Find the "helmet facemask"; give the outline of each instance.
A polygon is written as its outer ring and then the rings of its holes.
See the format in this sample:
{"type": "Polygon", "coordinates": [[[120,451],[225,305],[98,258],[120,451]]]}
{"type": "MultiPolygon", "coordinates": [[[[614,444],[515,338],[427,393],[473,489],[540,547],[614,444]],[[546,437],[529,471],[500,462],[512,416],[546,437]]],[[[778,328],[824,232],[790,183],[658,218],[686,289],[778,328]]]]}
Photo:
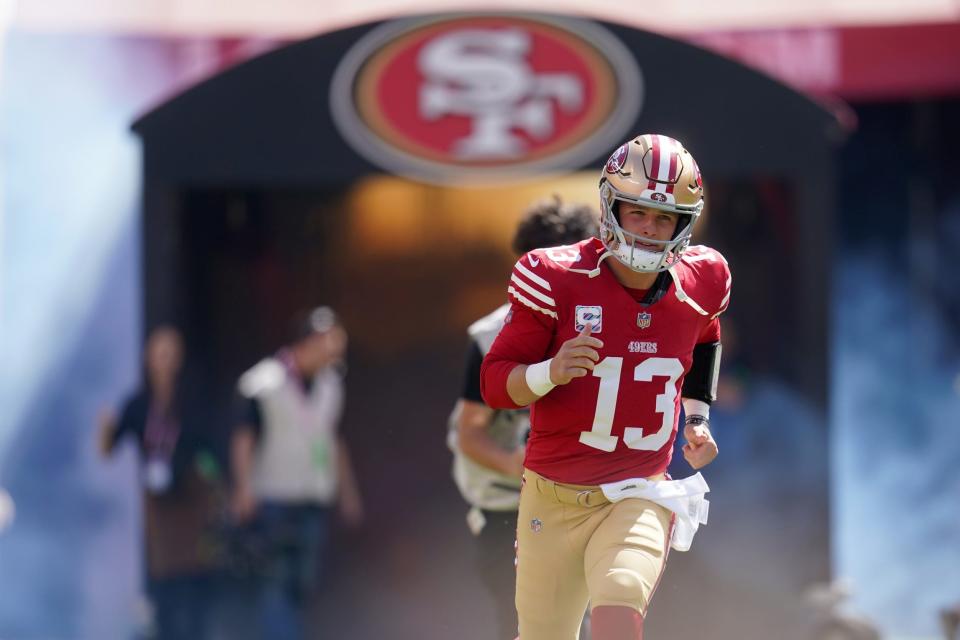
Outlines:
{"type": "Polygon", "coordinates": [[[673,207],[657,206],[652,203],[632,198],[615,190],[607,181],[601,187],[601,240],[609,252],[623,264],[635,272],[652,273],[665,271],[678,262],[691,240],[694,223],[701,213],[702,205],[693,211],[679,211],[673,207]],[[671,239],[662,241],[638,235],[625,230],[620,224],[617,208],[618,201],[679,214],[676,229],[671,239]],[[659,250],[641,246],[642,244],[658,246],[659,250]]]}

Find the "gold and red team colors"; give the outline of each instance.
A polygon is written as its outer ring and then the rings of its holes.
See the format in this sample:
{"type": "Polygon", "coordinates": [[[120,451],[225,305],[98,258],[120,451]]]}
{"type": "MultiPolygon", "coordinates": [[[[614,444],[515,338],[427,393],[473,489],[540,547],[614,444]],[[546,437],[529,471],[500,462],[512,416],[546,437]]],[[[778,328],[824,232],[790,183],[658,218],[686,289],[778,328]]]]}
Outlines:
{"type": "Polygon", "coordinates": [[[671,549],[687,550],[698,525],[706,522],[706,483],[699,473],[683,480],[665,481],[677,434],[685,374],[694,371],[687,389],[689,405],[701,414],[691,416],[688,448],[705,453],[696,466],[708,463],[717,452],[707,425],[708,406],[714,395],[720,338],[719,316],[729,304],[731,279],[726,260],[712,248],[689,245],[694,225],[704,205],[702,179],[694,157],[677,141],[664,135],[641,135],[615,150],[602,170],[599,186],[601,209],[601,235],[574,245],[532,250],[516,262],[508,288],[511,307],[503,327],[484,360],[481,371],[481,392],[492,408],[517,408],[507,386],[512,371],[525,364],[524,378],[533,400],[517,528],[516,593],[520,640],[576,640],[580,623],[589,601],[593,640],[643,640],[643,620],[671,549]],[[547,368],[563,347],[562,363],[578,350],[577,358],[597,359],[591,371],[557,386],[547,368]]]}
{"type": "Polygon", "coordinates": [[[505,389],[508,374],[518,364],[534,364],[554,356],[564,342],[578,335],[587,323],[593,324],[592,335],[603,341],[598,362],[591,374],[552,389],[532,405],[530,438],[527,445],[525,467],[556,482],[593,486],[633,478],[647,478],[663,474],[669,465],[678,428],[682,381],[691,364],[694,345],[720,341],[719,315],[726,309],[730,295],[731,276],[726,261],[716,250],[703,246],[690,246],[669,270],[673,283],[658,301],[645,307],[638,302],[647,291],[626,289],[608,269],[598,264],[606,249],[599,239],[593,238],[574,245],[534,250],[520,258],[513,269],[508,290],[512,307],[507,321],[483,363],[482,394],[491,407],[517,408],[505,389]]]}

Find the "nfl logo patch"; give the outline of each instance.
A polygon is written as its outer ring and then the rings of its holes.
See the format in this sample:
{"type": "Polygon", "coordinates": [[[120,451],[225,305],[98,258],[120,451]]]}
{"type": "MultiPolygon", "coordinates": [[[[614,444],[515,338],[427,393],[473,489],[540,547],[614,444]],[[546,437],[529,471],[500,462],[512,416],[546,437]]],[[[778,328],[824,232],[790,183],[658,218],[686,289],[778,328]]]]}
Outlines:
{"type": "Polygon", "coordinates": [[[531,529],[534,533],[538,533],[542,530],[543,524],[541,520],[535,518],[531,520],[530,525],[531,529]]]}
{"type": "Polygon", "coordinates": [[[652,314],[648,312],[639,312],[637,319],[637,326],[641,329],[648,328],[651,324],[652,318],[652,314]]]}

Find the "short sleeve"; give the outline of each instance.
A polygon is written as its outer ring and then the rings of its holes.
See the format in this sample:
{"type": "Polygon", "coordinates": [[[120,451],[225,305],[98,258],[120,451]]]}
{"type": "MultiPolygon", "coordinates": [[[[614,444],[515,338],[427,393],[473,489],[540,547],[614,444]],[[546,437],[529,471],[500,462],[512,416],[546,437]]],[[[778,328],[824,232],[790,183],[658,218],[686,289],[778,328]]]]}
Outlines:
{"type": "Polygon", "coordinates": [[[254,397],[251,398],[243,397],[238,398],[237,422],[238,426],[250,427],[258,441],[261,436],[263,428],[263,421],[261,407],[258,399],[254,397]]]}
{"type": "Polygon", "coordinates": [[[715,317],[709,321],[701,333],[696,344],[712,343],[721,341],[721,325],[719,317],[715,317]]]}
{"type": "Polygon", "coordinates": [[[542,361],[545,357],[552,341],[554,324],[552,319],[515,302],[511,308],[508,322],[506,322],[483,361],[481,372],[481,387],[483,399],[488,406],[497,409],[514,409],[518,407],[509,396],[506,387],[507,378],[512,370],[519,364],[531,364],[542,361]]]}
{"type": "Polygon", "coordinates": [[[145,394],[139,393],[127,399],[122,408],[118,422],[109,444],[111,451],[123,438],[133,437],[139,440],[145,426],[146,414],[146,399],[145,394]]]}
{"type": "Polygon", "coordinates": [[[522,306],[529,310],[553,320],[558,318],[556,296],[549,277],[549,261],[543,256],[533,251],[524,255],[515,263],[508,287],[508,293],[511,303],[522,306]]]}
{"type": "Polygon", "coordinates": [[[711,319],[715,319],[725,312],[729,305],[732,286],[732,276],[728,263],[721,253],[707,246],[698,245],[690,247],[684,254],[683,259],[694,272],[697,280],[696,291],[689,291],[711,319]]]}

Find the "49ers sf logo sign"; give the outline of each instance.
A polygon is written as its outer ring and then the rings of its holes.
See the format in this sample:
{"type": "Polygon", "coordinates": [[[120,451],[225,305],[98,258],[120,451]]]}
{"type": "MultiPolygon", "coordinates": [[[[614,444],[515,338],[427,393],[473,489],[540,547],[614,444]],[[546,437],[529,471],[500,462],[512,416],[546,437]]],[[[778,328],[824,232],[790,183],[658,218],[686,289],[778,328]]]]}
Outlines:
{"type": "Polygon", "coordinates": [[[513,180],[538,173],[573,168],[603,153],[627,136],[640,111],[643,91],[641,73],[629,51],[610,33],[592,22],[513,15],[478,14],[390,22],[371,31],[347,53],[335,73],[330,93],[333,118],[344,138],[371,162],[391,172],[433,182],[513,180]]]}

